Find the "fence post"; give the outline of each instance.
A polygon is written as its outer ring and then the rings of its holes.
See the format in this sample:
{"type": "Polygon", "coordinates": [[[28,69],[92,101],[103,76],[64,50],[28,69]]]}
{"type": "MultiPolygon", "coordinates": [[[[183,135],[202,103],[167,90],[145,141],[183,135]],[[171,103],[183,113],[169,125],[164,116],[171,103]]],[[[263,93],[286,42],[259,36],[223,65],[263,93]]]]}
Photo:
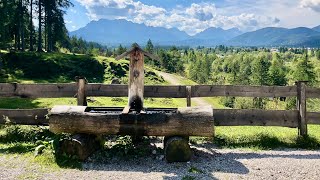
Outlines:
{"type": "Polygon", "coordinates": [[[87,106],[86,93],[85,91],[86,87],[85,89],[86,79],[83,77],[78,77],[76,78],[77,80],[78,89],[77,98],[77,105],[80,106],[87,106]]]}
{"type": "Polygon", "coordinates": [[[191,86],[186,86],[186,93],[187,107],[191,107],[191,86]]]}
{"type": "Polygon", "coordinates": [[[306,85],[307,81],[298,81],[296,82],[297,90],[297,109],[299,112],[298,127],[300,137],[301,136],[307,136],[307,127],[306,110],[306,85]]]}

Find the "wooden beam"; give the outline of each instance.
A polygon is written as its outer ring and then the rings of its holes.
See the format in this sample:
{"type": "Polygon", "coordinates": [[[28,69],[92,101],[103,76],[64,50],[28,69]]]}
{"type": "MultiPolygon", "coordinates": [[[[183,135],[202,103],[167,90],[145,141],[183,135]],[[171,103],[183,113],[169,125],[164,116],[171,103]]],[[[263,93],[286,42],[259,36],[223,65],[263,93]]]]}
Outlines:
{"type": "Polygon", "coordinates": [[[186,86],[186,93],[187,99],[186,97],[187,103],[187,107],[191,107],[191,97],[192,93],[191,90],[191,86],[186,86]]]}
{"type": "Polygon", "coordinates": [[[77,91],[77,87],[76,83],[54,84],[28,84],[6,83],[0,83],[0,97],[12,97],[33,98],[47,98],[68,97],[73,97],[76,95],[77,91]]]}
{"type": "Polygon", "coordinates": [[[296,86],[245,86],[223,85],[194,85],[196,86],[192,86],[192,97],[210,97],[221,96],[242,97],[289,97],[296,96],[297,94],[297,90],[296,86]]]}
{"type": "Polygon", "coordinates": [[[50,113],[50,130],[55,133],[81,133],[90,134],[133,135],[142,136],[140,135],[153,136],[213,136],[214,129],[213,126],[212,107],[197,107],[179,108],[174,112],[163,113],[127,114],[122,114],[120,110],[118,113],[111,113],[107,114],[103,113],[95,113],[85,112],[86,108],[85,106],[55,106],[50,113]]]}
{"type": "Polygon", "coordinates": [[[0,109],[0,124],[10,124],[29,125],[48,125],[49,120],[48,119],[47,115],[48,113],[48,109],[0,109]]]}
{"type": "Polygon", "coordinates": [[[320,98],[320,88],[308,87],[306,87],[306,97],[309,98],[320,98]]]}
{"type": "Polygon", "coordinates": [[[297,89],[297,109],[299,112],[298,121],[299,119],[299,125],[298,127],[299,131],[299,135],[304,136],[308,135],[307,134],[307,127],[306,110],[306,82],[304,81],[298,81],[297,83],[296,81],[297,89]]]}
{"type": "Polygon", "coordinates": [[[319,124],[320,126],[320,113],[318,112],[307,112],[307,120],[308,124],[319,124]]]}
{"type": "Polygon", "coordinates": [[[85,106],[87,105],[86,94],[86,79],[84,78],[78,78],[78,84],[77,82],[78,87],[77,98],[77,105],[80,106],[85,106]]]}
{"type": "Polygon", "coordinates": [[[248,109],[213,109],[213,116],[215,121],[215,125],[220,126],[271,126],[294,127],[298,127],[298,118],[299,112],[296,110],[291,111],[279,110],[270,110],[248,109]]]}

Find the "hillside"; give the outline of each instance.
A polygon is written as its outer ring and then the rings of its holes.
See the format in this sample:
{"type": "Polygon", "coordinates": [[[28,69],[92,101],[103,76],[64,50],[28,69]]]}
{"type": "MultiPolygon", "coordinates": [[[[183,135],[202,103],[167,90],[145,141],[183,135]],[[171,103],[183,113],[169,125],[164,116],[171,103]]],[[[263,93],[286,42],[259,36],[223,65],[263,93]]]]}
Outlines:
{"type": "Polygon", "coordinates": [[[313,28],[312,29],[316,31],[320,32],[320,25],[318,26],[317,26],[313,28]]]}
{"type": "MultiPolygon", "coordinates": [[[[35,83],[44,82],[56,83],[59,82],[74,82],[76,76],[81,76],[86,77],[89,82],[94,83],[110,83],[113,78],[117,78],[121,80],[122,83],[126,83],[128,78],[129,62],[125,60],[121,60],[117,61],[112,58],[108,58],[100,56],[81,55],[56,53],[27,53],[4,53],[0,54],[2,59],[3,69],[0,73],[0,82],[37,82],[35,83]]],[[[147,68],[146,75],[146,84],[162,84],[166,82],[163,79],[155,74],[151,68],[147,68]]]]}
{"type": "Polygon", "coordinates": [[[230,40],[226,43],[227,45],[238,46],[320,46],[320,33],[314,30],[307,28],[301,27],[292,29],[269,27],[270,28],[265,28],[255,31],[246,33],[236,37],[230,40]]]}
{"type": "MultiPolygon", "coordinates": [[[[78,55],[57,53],[4,53],[0,53],[0,64],[2,68],[0,72],[0,83],[9,83],[13,82],[24,83],[60,83],[75,82],[75,76],[82,76],[86,77],[89,83],[104,83],[109,84],[115,78],[119,79],[122,84],[126,84],[128,80],[128,74],[129,62],[126,60],[121,60],[117,61],[113,58],[109,58],[101,56],[78,55]]],[[[1,98],[0,103],[0,108],[15,109],[38,108],[49,108],[55,105],[76,105],[76,98],[39,98],[35,99],[15,98],[1,98]]],[[[187,102],[183,99],[165,98],[145,98],[145,107],[185,107],[187,102]]],[[[121,107],[127,105],[127,98],[113,97],[115,98],[103,97],[89,97],[88,106],[112,106],[121,107]]],[[[146,66],[145,71],[145,85],[163,85],[168,84],[161,76],[157,75],[151,67],[146,66]]]]}

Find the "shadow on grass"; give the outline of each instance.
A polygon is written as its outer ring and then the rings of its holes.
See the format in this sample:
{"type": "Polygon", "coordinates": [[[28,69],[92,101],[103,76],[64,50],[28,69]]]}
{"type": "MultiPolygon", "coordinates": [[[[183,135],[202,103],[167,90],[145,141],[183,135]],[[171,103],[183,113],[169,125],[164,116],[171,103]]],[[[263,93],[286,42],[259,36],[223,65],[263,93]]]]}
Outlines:
{"type": "Polygon", "coordinates": [[[213,143],[216,145],[220,147],[227,148],[255,148],[265,150],[269,150],[277,148],[295,148],[308,149],[312,150],[320,148],[320,143],[316,138],[309,136],[302,137],[302,136],[297,137],[293,139],[289,142],[286,142],[278,138],[278,137],[266,134],[260,133],[253,137],[245,136],[240,136],[235,138],[231,138],[224,135],[219,135],[215,137],[213,143]]]}
{"type": "Polygon", "coordinates": [[[0,145],[0,153],[13,154],[17,154],[17,153],[19,154],[31,152],[34,150],[35,146],[34,144],[18,143],[14,143],[6,145],[3,148],[3,146],[1,147],[0,145]]]}
{"type": "Polygon", "coordinates": [[[25,98],[0,98],[0,108],[7,109],[26,109],[39,108],[40,103],[35,101],[33,100],[35,99],[25,98]]]}
{"type": "Polygon", "coordinates": [[[74,168],[81,169],[81,162],[78,161],[76,157],[72,157],[65,155],[56,153],[57,151],[57,147],[56,145],[63,136],[54,134],[49,131],[48,127],[43,127],[16,125],[12,125],[8,126],[2,125],[0,128],[1,135],[0,136],[0,153],[11,154],[20,154],[31,153],[35,154],[38,146],[43,146],[43,150],[38,150],[40,156],[46,156],[41,158],[54,159],[52,163],[56,163],[59,167],[64,168],[74,168]],[[43,153],[44,150],[47,153],[43,153]]]}

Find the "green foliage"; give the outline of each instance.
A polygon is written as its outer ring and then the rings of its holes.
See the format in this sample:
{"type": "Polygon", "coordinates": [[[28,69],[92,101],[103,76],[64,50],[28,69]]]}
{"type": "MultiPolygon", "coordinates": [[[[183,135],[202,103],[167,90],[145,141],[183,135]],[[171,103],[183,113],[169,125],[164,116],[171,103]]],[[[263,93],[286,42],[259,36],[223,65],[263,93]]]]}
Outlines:
{"type": "Polygon", "coordinates": [[[145,48],[146,51],[152,54],[154,50],[154,47],[151,40],[149,39],[145,48]]]}
{"type": "Polygon", "coordinates": [[[299,60],[296,64],[296,66],[294,70],[293,71],[293,77],[298,81],[307,81],[311,84],[315,83],[316,79],[313,65],[311,63],[307,54],[304,54],[302,59],[299,60]]]}
{"type": "Polygon", "coordinates": [[[272,85],[283,86],[287,85],[287,81],[286,77],[287,71],[284,62],[280,57],[278,53],[275,53],[269,70],[270,76],[270,80],[272,85]]]}
{"type": "Polygon", "coordinates": [[[318,149],[320,146],[320,137],[317,131],[319,130],[320,126],[316,125],[309,125],[308,128],[309,137],[298,137],[296,129],[280,127],[250,127],[246,126],[238,127],[216,127],[216,135],[213,142],[220,147],[233,148],[240,148],[261,149],[263,150],[274,149],[282,147],[294,148],[313,149],[318,149]]]}
{"type": "Polygon", "coordinates": [[[190,167],[190,170],[189,168],[188,172],[193,173],[205,173],[203,171],[195,167],[190,167]]]}
{"type": "Polygon", "coordinates": [[[263,55],[262,56],[258,56],[252,63],[252,83],[255,85],[268,85],[270,84],[269,69],[270,65],[271,65],[270,61],[267,56],[263,55]]]}
{"type": "Polygon", "coordinates": [[[103,82],[104,68],[102,64],[97,61],[92,57],[84,55],[71,55],[55,53],[8,53],[3,56],[4,66],[7,73],[12,75],[19,79],[28,79],[45,80],[55,82],[59,79],[63,79],[68,82],[70,81],[74,81],[76,76],[81,76],[86,77],[89,82],[103,82]]]}
{"type": "Polygon", "coordinates": [[[116,54],[117,56],[122,54],[128,50],[120,44],[116,51],[116,54]]]}
{"type": "Polygon", "coordinates": [[[253,109],[254,107],[253,100],[252,98],[238,97],[236,98],[235,99],[234,104],[234,108],[237,109],[253,109]]]}
{"type": "Polygon", "coordinates": [[[221,97],[220,99],[221,105],[222,103],[225,107],[234,108],[235,101],[235,97],[221,97]]]}
{"type": "Polygon", "coordinates": [[[317,60],[320,60],[320,50],[317,50],[316,55],[315,53],[317,60]]]}
{"type": "Polygon", "coordinates": [[[184,71],[184,68],[183,63],[180,58],[181,55],[180,54],[177,50],[173,48],[173,49],[167,52],[162,49],[161,48],[157,55],[160,59],[160,64],[161,68],[162,68],[168,71],[169,72],[175,73],[179,73],[184,71]]]}
{"type": "Polygon", "coordinates": [[[211,79],[212,66],[211,66],[214,59],[214,57],[206,55],[191,55],[190,58],[189,72],[188,72],[190,79],[197,82],[201,84],[203,84],[207,82],[211,79]]]}

